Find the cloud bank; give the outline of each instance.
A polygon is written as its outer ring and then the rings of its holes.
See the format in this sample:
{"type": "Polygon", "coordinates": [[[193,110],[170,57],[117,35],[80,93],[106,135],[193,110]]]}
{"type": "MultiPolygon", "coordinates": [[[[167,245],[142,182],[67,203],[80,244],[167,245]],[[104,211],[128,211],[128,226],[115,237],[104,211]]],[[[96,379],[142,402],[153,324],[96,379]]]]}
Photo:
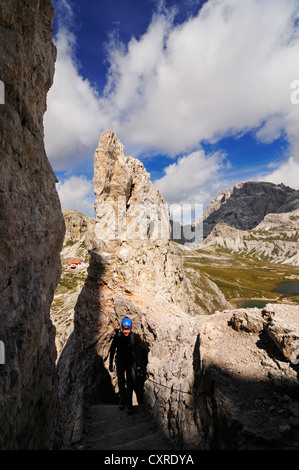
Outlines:
{"type": "Polygon", "coordinates": [[[179,26],[173,26],[172,19],[164,15],[155,15],[145,35],[138,41],[132,39],[127,48],[114,46],[110,53],[111,66],[106,98],[100,103],[107,111],[111,108],[111,120],[129,141],[173,155],[195,148],[202,140],[214,141],[225,135],[236,135],[247,130],[257,130],[257,138],[269,142],[276,139],[283,130],[295,150],[299,151],[298,124],[298,111],[290,101],[290,84],[296,78],[299,43],[299,36],[296,19],[299,14],[298,2],[291,0],[277,0],[267,1],[211,0],[205,4],[196,17],[179,26]]]}
{"type": "Polygon", "coordinates": [[[48,156],[56,171],[64,171],[69,169],[77,163],[90,156],[90,152],[94,152],[99,135],[99,127],[102,121],[98,93],[91,85],[89,81],[81,76],[79,68],[75,58],[76,42],[74,35],[67,30],[61,29],[56,37],[57,55],[55,70],[54,83],[48,94],[47,103],[47,110],[44,117],[45,137],[45,145],[48,156]]]}
{"type": "Polygon", "coordinates": [[[88,81],[81,76],[74,52],[75,39],[67,30],[61,30],[57,37],[58,56],[54,84],[48,96],[48,110],[45,117],[46,150],[55,169],[64,170],[94,152],[101,130],[109,129],[115,130],[128,149],[138,148],[145,152],[163,153],[174,157],[180,153],[186,156],[165,170],[165,176],[155,184],[173,200],[174,182],[181,198],[188,198],[196,192],[188,183],[187,173],[203,184],[203,193],[207,191],[203,176],[207,172],[206,182],[222,168],[218,157],[205,155],[199,148],[202,141],[215,142],[224,136],[237,136],[251,130],[260,142],[271,143],[283,135],[290,144],[290,160],[272,174],[274,179],[281,175],[289,179],[287,168],[293,169],[299,160],[299,107],[291,102],[291,83],[299,77],[298,61],[299,41],[299,5],[297,0],[208,0],[196,15],[182,24],[176,24],[173,13],[165,12],[156,13],[144,35],[138,40],[133,37],[127,46],[112,38],[107,48],[109,63],[106,87],[101,97],[88,81]]]}

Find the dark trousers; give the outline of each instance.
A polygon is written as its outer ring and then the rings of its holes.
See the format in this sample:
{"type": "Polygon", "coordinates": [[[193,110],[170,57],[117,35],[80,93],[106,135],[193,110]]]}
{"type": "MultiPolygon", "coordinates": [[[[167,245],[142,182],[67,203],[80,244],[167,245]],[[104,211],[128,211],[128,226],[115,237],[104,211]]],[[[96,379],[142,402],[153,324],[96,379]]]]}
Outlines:
{"type": "Polygon", "coordinates": [[[136,375],[134,365],[133,363],[124,363],[117,361],[116,367],[118,380],[118,384],[120,396],[120,405],[125,406],[132,407],[132,396],[136,381],[136,375]]]}

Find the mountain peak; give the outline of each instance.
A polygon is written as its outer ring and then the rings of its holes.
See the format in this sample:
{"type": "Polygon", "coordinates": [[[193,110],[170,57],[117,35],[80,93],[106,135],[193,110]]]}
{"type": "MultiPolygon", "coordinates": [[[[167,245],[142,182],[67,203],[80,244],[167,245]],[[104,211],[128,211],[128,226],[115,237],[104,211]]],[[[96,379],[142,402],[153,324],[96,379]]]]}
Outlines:
{"type": "Polygon", "coordinates": [[[269,182],[261,182],[249,181],[237,184],[231,189],[221,191],[208,206],[203,215],[203,224],[204,238],[206,238],[217,223],[222,222],[232,227],[243,230],[250,230],[257,226],[264,218],[268,213],[285,212],[291,212],[299,207],[299,191],[284,185],[283,183],[277,185],[269,182]]]}

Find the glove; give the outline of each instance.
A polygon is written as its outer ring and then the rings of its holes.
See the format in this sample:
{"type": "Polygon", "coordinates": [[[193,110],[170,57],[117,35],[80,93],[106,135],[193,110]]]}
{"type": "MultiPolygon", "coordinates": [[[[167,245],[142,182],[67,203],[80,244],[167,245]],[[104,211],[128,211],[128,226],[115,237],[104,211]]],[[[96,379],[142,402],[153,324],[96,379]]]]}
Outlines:
{"type": "Polygon", "coordinates": [[[112,372],[113,372],[114,369],[112,364],[110,364],[109,367],[109,371],[112,372]]]}

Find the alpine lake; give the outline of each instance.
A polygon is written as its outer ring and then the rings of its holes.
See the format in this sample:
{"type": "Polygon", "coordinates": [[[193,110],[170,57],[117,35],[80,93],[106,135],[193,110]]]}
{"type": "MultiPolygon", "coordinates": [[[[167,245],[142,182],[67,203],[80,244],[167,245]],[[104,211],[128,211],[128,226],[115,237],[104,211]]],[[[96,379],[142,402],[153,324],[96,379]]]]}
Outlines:
{"type": "MultiPolygon", "coordinates": [[[[259,260],[255,258],[238,254],[233,254],[226,251],[217,250],[216,252],[200,249],[184,254],[184,266],[199,273],[213,281],[223,293],[228,301],[236,308],[264,308],[267,303],[279,303],[299,305],[299,267],[272,263],[266,260],[259,260]]],[[[192,283],[192,279],[189,273],[189,277],[192,283]]]]}

